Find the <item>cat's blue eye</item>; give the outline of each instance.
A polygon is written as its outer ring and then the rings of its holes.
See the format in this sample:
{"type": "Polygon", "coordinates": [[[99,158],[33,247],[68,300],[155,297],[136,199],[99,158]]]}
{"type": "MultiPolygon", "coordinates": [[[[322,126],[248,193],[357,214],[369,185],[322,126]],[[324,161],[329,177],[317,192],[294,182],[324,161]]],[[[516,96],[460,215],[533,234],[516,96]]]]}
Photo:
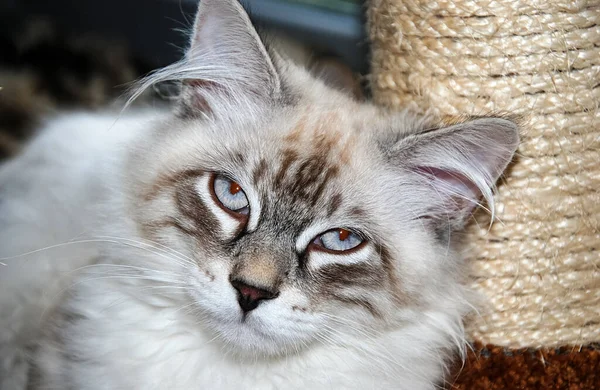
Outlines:
{"type": "Polygon", "coordinates": [[[215,175],[212,182],[212,190],[216,199],[222,208],[240,214],[247,215],[249,211],[249,201],[244,191],[238,183],[223,176],[219,175],[215,175]]]}
{"type": "Polygon", "coordinates": [[[323,249],[332,252],[346,252],[358,248],[364,241],[360,236],[346,229],[337,228],[339,229],[333,229],[326,232],[317,237],[312,243],[321,249],[323,249]]]}

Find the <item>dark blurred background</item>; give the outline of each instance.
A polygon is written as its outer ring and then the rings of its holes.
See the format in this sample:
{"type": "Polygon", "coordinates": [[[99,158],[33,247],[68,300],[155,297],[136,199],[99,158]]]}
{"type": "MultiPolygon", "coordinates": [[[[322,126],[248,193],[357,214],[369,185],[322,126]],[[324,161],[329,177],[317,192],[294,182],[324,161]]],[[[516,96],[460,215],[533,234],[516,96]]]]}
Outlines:
{"type": "MultiPolygon", "coordinates": [[[[125,42],[137,57],[152,67],[162,66],[178,59],[185,44],[185,38],[181,31],[190,28],[198,0],[0,0],[0,32],[4,40],[10,39],[15,32],[23,30],[23,25],[33,17],[45,16],[53,22],[58,29],[67,34],[95,34],[108,39],[125,42]]],[[[244,0],[244,4],[256,25],[269,29],[276,29],[310,46],[318,52],[338,57],[355,71],[363,73],[367,70],[366,51],[362,0],[244,0]]]]}

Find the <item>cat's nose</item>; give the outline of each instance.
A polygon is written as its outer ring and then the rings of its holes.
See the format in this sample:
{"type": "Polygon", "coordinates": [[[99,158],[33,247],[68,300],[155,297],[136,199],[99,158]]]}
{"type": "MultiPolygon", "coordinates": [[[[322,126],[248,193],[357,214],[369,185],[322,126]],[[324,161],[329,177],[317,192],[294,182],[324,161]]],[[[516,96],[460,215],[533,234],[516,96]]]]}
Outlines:
{"type": "Polygon", "coordinates": [[[234,280],[231,280],[232,286],[238,291],[238,302],[242,310],[246,313],[255,309],[262,301],[276,298],[280,294],[278,292],[252,286],[240,280],[234,280]]]}

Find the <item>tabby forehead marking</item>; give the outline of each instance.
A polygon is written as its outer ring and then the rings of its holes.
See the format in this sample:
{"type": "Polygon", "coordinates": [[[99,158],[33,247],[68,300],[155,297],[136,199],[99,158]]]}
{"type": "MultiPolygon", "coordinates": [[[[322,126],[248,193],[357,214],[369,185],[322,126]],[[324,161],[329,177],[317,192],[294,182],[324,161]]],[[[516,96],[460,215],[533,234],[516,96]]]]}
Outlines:
{"type": "Polygon", "coordinates": [[[344,119],[337,111],[329,111],[316,116],[311,116],[311,110],[314,107],[309,107],[293,129],[284,137],[284,141],[288,148],[294,149],[303,146],[309,149],[320,151],[325,154],[329,153],[338,162],[342,164],[347,164],[351,162],[353,156],[357,145],[359,133],[353,124],[344,119]]]}
{"type": "Polygon", "coordinates": [[[261,158],[259,162],[255,168],[253,172],[253,181],[256,186],[261,180],[262,180],[265,175],[267,171],[268,165],[266,159],[262,158],[261,158]]]}
{"type": "Polygon", "coordinates": [[[353,216],[357,218],[365,218],[367,214],[364,210],[359,207],[355,206],[349,210],[349,213],[353,216]]]}
{"type": "Polygon", "coordinates": [[[282,182],[291,166],[294,162],[298,160],[299,156],[295,151],[290,149],[283,150],[282,156],[283,156],[279,170],[276,175],[275,180],[275,186],[279,187],[282,183],[282,182]]]}
{"type": "Polygon", "coordinates": [[[284,149],[281,155],[281,162],[275,180],[275,186],[278,192],[284,192],[292,200],[296,202],[306,202],[312,206],[316,204],[321,197],[326,187],[328,182],[339,174],[339,166],[330,162],[329,154],[330,148],[321,146],[317,143],[314,148],[310,153],[304,155],[297,151],[292,149],[284,149]]]}
{"type": "MultiPolygon", "coordinates": [[[[281,153],[279,168],[275,176],[275,187],[291,196],[294,201],[308,203],[311,207],[318,203],[321,199],[329,182],[340,175],[341,166],[351,162],[356,143],[356,133],[350,125],[341,130],[346,125],[338,113],[331,111],[312,117],[308,113],[302,116],[296,125],[284,138],[285,147],[281,153]]],[[[340,205],[341,199],[338,198],[332,202],[328,202],[327,210],[330,216],[340,205]]]]}
{"type": "Polygon", "coordinates": [[[332,196],[330,201],[327,207],[327,213],[328,217],[330,217],[338,210],[342,203],[342,195],[338,193],[337,193],[332,196]]]}

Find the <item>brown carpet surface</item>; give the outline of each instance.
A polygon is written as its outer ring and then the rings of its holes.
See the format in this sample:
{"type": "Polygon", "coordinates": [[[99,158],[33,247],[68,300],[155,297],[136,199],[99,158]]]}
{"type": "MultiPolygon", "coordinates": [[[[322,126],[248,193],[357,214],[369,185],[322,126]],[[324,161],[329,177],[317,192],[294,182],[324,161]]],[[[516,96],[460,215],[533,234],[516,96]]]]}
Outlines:
{"type": "Polygon", "coordinates": [[[600,390],[600,344],[596,344],[585,347],[568,347],[555,349],[541,350],[523,349],[513,350],[491,345],[485,346],[476,343],[468,354],[464,367],[460,364],[455,368],[454,381],[450,380],[451,384],[446,389],[465,390],[534,389],[600,390]]]}

